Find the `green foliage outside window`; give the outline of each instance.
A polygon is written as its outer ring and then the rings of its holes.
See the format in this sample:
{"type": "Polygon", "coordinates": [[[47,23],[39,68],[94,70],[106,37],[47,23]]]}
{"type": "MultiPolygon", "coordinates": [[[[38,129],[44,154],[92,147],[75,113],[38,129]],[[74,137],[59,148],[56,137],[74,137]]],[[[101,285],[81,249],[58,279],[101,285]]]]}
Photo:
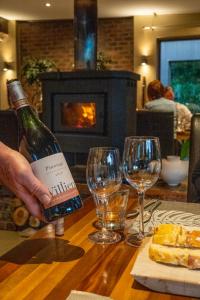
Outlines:
{"type": "Polygon", "coordinates": [[[192,61],[171,61],[170,64],[171,84],[173,88],[175,95],[175,100],[188,106],[192,113],[200,112],[200,61],[194,60],[190,60],[192,61]]]}

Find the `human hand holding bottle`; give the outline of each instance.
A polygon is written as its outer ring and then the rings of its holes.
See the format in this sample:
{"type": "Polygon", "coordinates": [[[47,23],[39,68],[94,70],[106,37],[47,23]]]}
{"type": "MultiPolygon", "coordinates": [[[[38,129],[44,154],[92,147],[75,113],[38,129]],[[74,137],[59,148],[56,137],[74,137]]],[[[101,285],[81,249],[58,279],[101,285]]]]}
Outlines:
{"type": "Polygon", "coordinates": [[[28,102],[27,96],[26,95],[19,80],[15,79],[7,81],[7,85],[9,93],[9,98],[15,109],[17,115],[21,133],[20,146],[20,152],[27,160],[30,164],[33,172],[37,179],[45,185],[51,193],[52,197],[50,203],[45,203],[43,212],[46,220],[51,222],[67,215],[82,207],[82,202],[80,196],[73,178],[63,153],[55,136],[50,130],[39,118],[28,102]]]}
{"type": "Polygon", "coordinates": [[[0,143],[0,182],[7,187],[18,197],[24,202],[27,208],[33,216],[43,219],[41,208],[39,202],[45,205],[49,204],[51,200],[51,195],[48,190],[46,186],[41,183],[35,176],[32,171],[31,167],[29,163],[24,156],[23,156],[18,152],[8,147],[1,142],[0,143]]]}

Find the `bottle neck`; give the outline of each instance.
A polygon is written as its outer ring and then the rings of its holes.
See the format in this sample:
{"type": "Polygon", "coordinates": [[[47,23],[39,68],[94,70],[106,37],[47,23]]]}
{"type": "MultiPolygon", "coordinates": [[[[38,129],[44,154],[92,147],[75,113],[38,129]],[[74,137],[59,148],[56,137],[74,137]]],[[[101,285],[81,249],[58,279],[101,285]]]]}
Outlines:
{"type": "Polygon", "coordinates": [[[14,104],[15,108],[16,111],[18,116],[18,120],[20,123],[21,128],[24,128],[25,131],[28,128],[36,128],[41,122],[39,119],[37,114],[29,104],[27,100],[23,99],[23,100],[16,101],[14,104]]]}
{"type": "Polygon", "coordinates": [[[15,110],[21,109],[21,108],[29,106],[30,108],[30,106],[27,99],[25,98],[23,99],[19,99],[19,100],[14,102],[13,105],[14,103],[15,110]]]}

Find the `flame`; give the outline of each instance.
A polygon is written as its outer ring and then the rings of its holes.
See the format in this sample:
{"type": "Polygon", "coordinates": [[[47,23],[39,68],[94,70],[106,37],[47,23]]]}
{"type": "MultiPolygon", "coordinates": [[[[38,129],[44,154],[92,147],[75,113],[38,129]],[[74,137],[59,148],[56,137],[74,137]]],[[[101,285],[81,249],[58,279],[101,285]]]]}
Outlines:
{"type": "Polygon", "coordinates": [[[95,125],[96,123],[96,110],[95,103],[87,103],[82,104],[82,110],[83,112],[81,117],[81,121],[83,125],[84,128],[84,124],[88,124],[91,126],[85,126],[87,127],[91,127],[95,125]]]}
{"type": "Polygon", "coordinates": [[[96,104],[92,102],[88,103],[82,103],[78,102],[76,103],[65,103],[63,109],[63,123],[69,127],[76,128],[90,128],[95,126],[96,122],[96,104]]]}

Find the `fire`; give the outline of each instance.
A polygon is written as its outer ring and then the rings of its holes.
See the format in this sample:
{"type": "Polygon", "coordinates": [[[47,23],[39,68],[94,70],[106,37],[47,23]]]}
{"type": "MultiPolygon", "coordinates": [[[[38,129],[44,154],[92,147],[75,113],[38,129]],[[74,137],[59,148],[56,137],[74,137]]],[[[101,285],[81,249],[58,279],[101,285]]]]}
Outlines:
{"type": "MultiPolygon", "coordinates": [[[[86,104],[82,104],[82,109],[83,113],[82,114],[82,119],[81,117],[83,125],[86,123],[86,125],[89,121],[90,127],[91,127],[95,125],[96,121],[96,114],[95,103],[90,103],[86,104]]],[[[86,127],[88,127],[87,125],[86,127]]]]}
{"type": "Polygon", "coordinates": [[[63,123],[69,127],[76,128],[90,128],[95,126],[96,122],[96,107],[95,103],[92,102],[88,103],[81,103],[78,102],[74,103],[64,103],[63,108],[63,123]]]}

